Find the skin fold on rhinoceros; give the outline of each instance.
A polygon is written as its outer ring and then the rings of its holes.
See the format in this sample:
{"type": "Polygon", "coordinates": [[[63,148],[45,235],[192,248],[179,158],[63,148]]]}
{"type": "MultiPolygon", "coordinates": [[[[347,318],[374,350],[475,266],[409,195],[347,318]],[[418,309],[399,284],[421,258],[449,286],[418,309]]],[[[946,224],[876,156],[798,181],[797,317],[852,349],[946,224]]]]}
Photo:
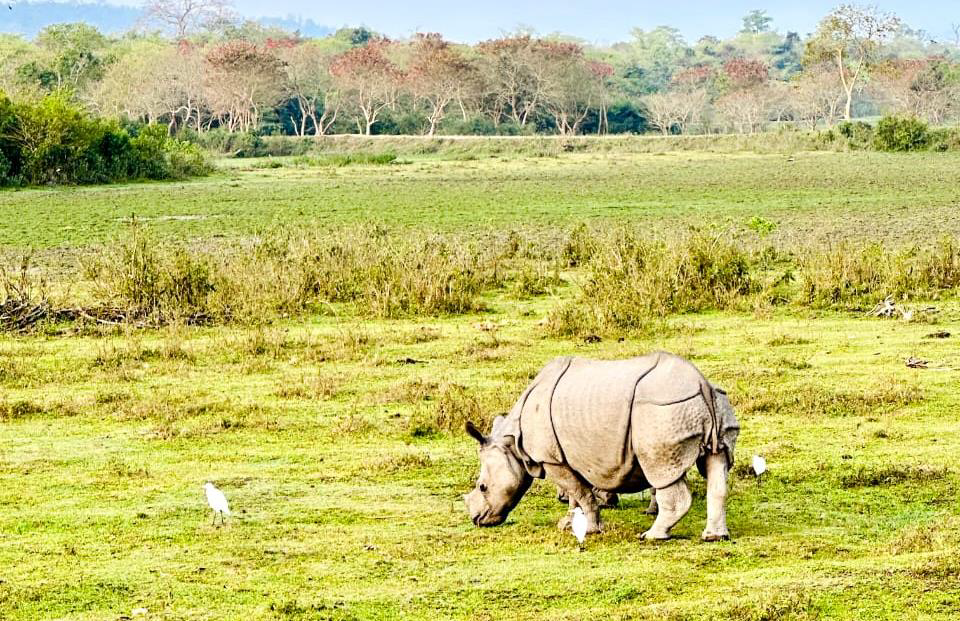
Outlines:
{"type": "Polygon", "coordinates": [[[566,357],[553,360],[533,380],[507,415],[497,417],[488,436],[467,422],[467,432],[479,442],[481,468],[475,489],[464,497],[471,520],[478,526],[501,525],[537,477],[550,479],[568,499],[569,511],[557,526],[567,528],[573,511],[578,507],[586,514],[590,534],[601,531],[600,508],[612,495],[654,489],[657,518],[643,538],[668,539],[671,530],[690,508],[692,498],[684,477],[695,464],[707,480],[707,525],[701,537],[706,541],[729,539],[725,510],[728,472],[732,465],[739,426],[725,393],[713,387],[692,363],[675,355],[660,352],[633,359],[605,361],[566,357]]]}

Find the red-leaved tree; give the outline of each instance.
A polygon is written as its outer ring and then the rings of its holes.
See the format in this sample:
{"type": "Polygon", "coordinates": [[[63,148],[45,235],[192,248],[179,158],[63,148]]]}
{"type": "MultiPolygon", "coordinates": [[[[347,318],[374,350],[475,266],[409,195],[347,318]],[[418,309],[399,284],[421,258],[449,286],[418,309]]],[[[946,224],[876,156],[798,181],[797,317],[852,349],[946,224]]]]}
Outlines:
{"type": "Polygon", "coordinates": [[[369,136],[382,111],[395,102],[404,73],[392,62],[388,55],[391,45],[390,41],[384,38],[371,40],[366,45],[353,48],[335,58],[331,64],[330,71],[345,102],[352,106],[356,114],[358,129],[369,136]]]}

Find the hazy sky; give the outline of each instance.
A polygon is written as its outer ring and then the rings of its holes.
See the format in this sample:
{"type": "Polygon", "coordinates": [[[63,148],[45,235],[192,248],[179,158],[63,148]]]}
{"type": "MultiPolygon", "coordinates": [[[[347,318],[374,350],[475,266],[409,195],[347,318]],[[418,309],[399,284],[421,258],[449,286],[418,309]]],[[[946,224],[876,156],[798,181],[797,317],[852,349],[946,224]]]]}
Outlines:
{"type": "MultiPolygon", "coordinates": [[[[663,24],[677,26],[689,40],[695,40],[705,34],[732,35],[740,28],[742,16],[752,8],[766,9],[775,20],[774,25],[780,31],[793,30],[805,34],[813,30],[818,20],[841,0],[656,0],[594,0],[590,1],[556,0],[541,2],[526,2],[522,0],[484,0],[480,2],[465,2],[453,0],[356,0],[347,2],[324,0],[272,0],[268,2],[249,0],[236,0],[236,5],[244,14],[253,16],[297,14],[332,27],[361,24],[394,37],[402,37],[418,31],[438,31],[457,41],[473,41],[498,36],[501,32],[515,30],[519,25],[532,26],[539,33],[563,32],[595,42],[611,42],[625,39],[633,27],[648,29],[663,24]]],[[[960,23],[960,0],[871,0],[883,9],[895,12],[914,28],[922,28],[938,39],[952,38],[951,23],[960,23]]],[[[137,0],[122,0],[124,4],[137,4],[137,0]]]]}

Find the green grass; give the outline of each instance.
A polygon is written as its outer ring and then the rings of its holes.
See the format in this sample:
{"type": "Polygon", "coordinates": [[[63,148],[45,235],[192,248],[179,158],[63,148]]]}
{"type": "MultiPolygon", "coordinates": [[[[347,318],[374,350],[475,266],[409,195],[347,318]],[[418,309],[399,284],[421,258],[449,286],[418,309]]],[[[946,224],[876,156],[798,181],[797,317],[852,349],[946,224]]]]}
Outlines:
{"type": "Polygon", "coordinates": [[[127,185],[0,192],[0,247],[68,247],[108,241],[134,217],[162,234],[181,239],[247,235],[281,224],[327,227],[372,221],[390,226],[453,230],[476,229],[521,229],[571,224],[586,220],[649,221],[651,228],[688,224],[744,227],[757,215],[778,223],[774,238],[814,237],[830,241],[868,234],[905,243],[960,231],[955,188],[960,182],[960,155],[952,154],[801,153],[790,157],[781,155],[680,153],[652,154],[614,153],[535,158],[494,158],[472,161],[418,159],[384,166],[262,168],[262,160],[230,160],[220,175],[187,183],[127,185]]]}
{"type": "MultiPolygon", "coordinates": [[[[550,337],[542,320],[578,294],[576,270],[546,295],[484,294],[486,312],[452,317],[367,320],[329,313],[256,327],[172,327],[144,331],[104,328],[0,336],[0,619],[118,619],[146,607],[145,619],[853,619],[954,618],[960,608],[960,510],[956,467],[960,300],[940,300],[936,326],[822,311],[777,310],[675,316],[665,336],[585,341],[550,337]],[[539,482],[502,527],[478,531],[468,522],[460,496],[471,488],[479,466],[469,437],[445,433],[434,424],[453,414],[489,417],[510,406],[532,374],[553,355],[625,357],[661,348],[689,357],[730,394],[743,427],[728,509],[733,543],[702,544],[704,482],[693,472],[694,506],[669,543],[638,541],[651,520],[639,495],[625,498],[623,508],[604,512],[606,530],[578,552],[573,537],[554,528],[564,511],[549,484],[539,482]],[[223,528],[211,528],[200,485],[209,478],[227,492],[237,516],[223,528]],[[766,456],[771,469],[759,487],[745,466],[754,452],[766,456]],[[908,369],[903,361],[910,356],[932,361],[929,370],[908,369]],[[955,334],[946,340],[925,337],[941,329],[955,334]]],[[[34,245],[55,264],[69,266],[89,244],[113,238],[132,211],[160,235],[207,245],[284,223],[329,226],[373,220],[397,227],[459,231],[503,226],[535,231],[590,219],[649,220],[651,226],[748,224],[755,215],[778,224],[770,236],[780,245],[866,233],[878,240],[921,243],[956,230],[957,159],[954,155],[804,154],[789,163],[783,155],[572,155],[553,158],[410,163],[385,166],[257,169],[250,164],[200,182],[1,193],[2,243],[17,251],[34,245]]]]}

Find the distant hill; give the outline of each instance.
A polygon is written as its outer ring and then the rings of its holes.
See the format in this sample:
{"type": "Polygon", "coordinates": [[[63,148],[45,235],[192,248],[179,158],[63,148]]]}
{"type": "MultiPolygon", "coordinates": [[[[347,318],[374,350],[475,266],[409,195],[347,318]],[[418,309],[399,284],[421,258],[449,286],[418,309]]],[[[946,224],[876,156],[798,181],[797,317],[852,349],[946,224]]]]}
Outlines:
{"type": "Polygon", "coordinates": [[[101,2],[53,2],[49,1],[31,2],[4,0],[0,7],[0,32],[21,35],[31,38],[46,26],[56,23],[73,22],[84,22],[95,26],[102,32],[109,34],[119,34],[131,29],[140,17],[141,11],[135,7],[113,5],[101,2]]]}
{"type": "MultiPolygon", "coordinates": [[[[43,28],[51,24],[69,22],[83,22],[94,26],[105,34],[122,34],[135,26],[141,15],[140,9],[135,7],[115,5],[100,1],[75,1],[64,2],[42,1],[3,0],[0,4],[0,33],[19,34],[31,39],[43,28]]],[[[312,20],[290,15],[283,18],[276,17],[260,18],[256,20],[265,25],[281,28],[290,31],[298,31],[301,35],[309,37],[321,37],[332,33],[333,29],[317,24],[312,20]]]]}

